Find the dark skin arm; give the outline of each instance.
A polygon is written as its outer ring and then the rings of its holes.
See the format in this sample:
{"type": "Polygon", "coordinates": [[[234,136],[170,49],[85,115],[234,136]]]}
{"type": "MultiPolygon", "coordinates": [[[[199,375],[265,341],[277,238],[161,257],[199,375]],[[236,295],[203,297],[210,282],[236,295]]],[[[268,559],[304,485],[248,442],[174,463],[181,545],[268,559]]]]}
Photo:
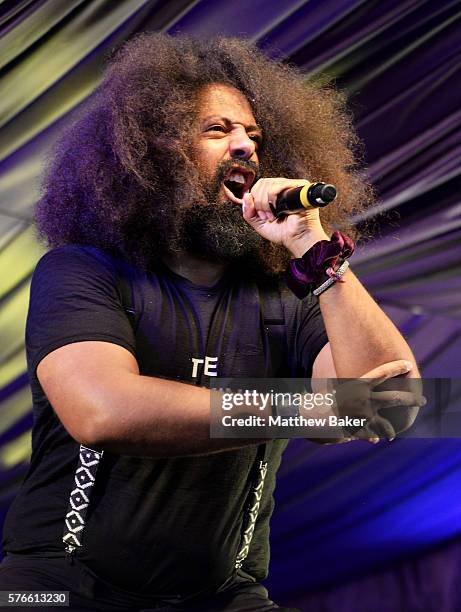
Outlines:
{"type": "Polygon", "coordinates": [[[208,454],[254,444],[261,444],[261,439],[256,440],[210,439],[210,390],[174,381],[140,375],[137,361],[129,351],[112,343],[96,341],[87,341],[65,345],[47,355],[40,363],[37,369],[38,379],[57,415],[70,435],[78,442],[96,449],[101,448],[117,454],[160,457],[208,454]]]}

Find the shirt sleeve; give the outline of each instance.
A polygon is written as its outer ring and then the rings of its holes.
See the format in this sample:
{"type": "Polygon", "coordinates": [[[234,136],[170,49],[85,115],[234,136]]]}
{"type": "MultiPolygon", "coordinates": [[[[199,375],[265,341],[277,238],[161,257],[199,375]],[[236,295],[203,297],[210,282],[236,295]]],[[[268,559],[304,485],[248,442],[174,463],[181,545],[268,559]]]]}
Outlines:
{"type": "Polygon", "coordinates": [[[117,271],[109,256],[98,249],[71,245],[57,248],[44,255],[38,263],[33,274],[30,292],[30,300],[26,326],[26,344],[29,372],[34,376],[38,364],[46,355],[62,346],[79,341],[106,341],[120,345],[135,355],[135,341],[133,329],[123,307],[117,280],[117,271]]]}

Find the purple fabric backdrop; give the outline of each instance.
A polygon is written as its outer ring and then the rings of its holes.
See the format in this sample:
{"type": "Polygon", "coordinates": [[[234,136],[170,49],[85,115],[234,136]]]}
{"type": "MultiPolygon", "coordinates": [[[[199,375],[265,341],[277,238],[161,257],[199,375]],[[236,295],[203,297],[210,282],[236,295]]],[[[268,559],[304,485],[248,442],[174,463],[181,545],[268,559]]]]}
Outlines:
{"type": "MultiPolygon", "coordinates": [[[[363,244],[353,259],[354,269],[409,340],[426,376],[458,377],[461,367],[461,309],[460,272],[461,204],[459,196],[461,133],[460,123],[461,9],[458,1],[402,0],[377,1],[288,0],[284,2],[208,0],[173,2],[123,2],[124,14],[107,21],[123,5],[105,0],[71,0],[65,6],[52,0],[4,2],[0,7],[0,79],[4,79],[58,33],[69,32],[68,44],[80,40],[91,25],[99,24],[98,37],[86,48],[79,47],[69,70],[21,107],[15,103],[14,90],[3,88],[7,112],[0,119],[2,142],[21,142],[0,159],[0,179],[4,181],[0,228],[8,238],[0,242],[0,256],[31,220],[32,203],[9,189],[9,174],[43,156],[61,128],[73,115],[68,111],[34,131],[37,118],[81,84],[92,84],[107,52],[137,30],[158,29],[207,36],[219,34],[252,37],[268,55],[294,62],[312,77],[332,79],[347,92],[358,129],[366,148],[365,160],[379,199],[378,204],[355,220],[376,238],[363,244]]],[[[297,441],[290,444],[283,464],[272,531],[273,562],[269,581],[274,597],[297,604],[304,610],[388,612],[403,611],[459,611],[460,547],[459,543],[461,498],[458,483],[461,466],[461,445],[458,440],[399,440],[370,447],[362,443],[324,448],[297,441]]],[[[0,473],[0,518],[4,514],[28,465],[21,463],[0,473]]],[[[0,433],[0,447],[31,428],[30,413],[0,433]]],[[[0,391],[0,401],[12,400],[28,385],[24,373],[0,391]]],[[[0,307],[29,281],[30,270],[1,298],[0,307]]],[[[0,357],[1,364],[20,348],[7,347],[0,357]]]]}

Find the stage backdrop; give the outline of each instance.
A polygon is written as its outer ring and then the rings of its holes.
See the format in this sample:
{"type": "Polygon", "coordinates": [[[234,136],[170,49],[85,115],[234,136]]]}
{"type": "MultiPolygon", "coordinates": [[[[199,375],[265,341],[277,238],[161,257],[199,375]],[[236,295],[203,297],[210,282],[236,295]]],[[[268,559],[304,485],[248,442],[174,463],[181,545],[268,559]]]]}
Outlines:
{"type": "MultiPolygon", "coordinates": [[[[61,129],[72,120],[73,113],[98,84],[105,58],[128,37],[137,31],[156,30],[207,37],[220,34],[251,38],[269,55],[299,65],[307,77],[333,83],[347,92],[359,134],[366,144],[366,165],[380,198],[375,207],[355,220],[360,224],[373,222],[375,238],[354,255],[354,269],[408,339],[426,376],[458,377],[461,364],[461,299],[460,262],[461,212],[459,184],[461,142],[460,71],[461,9],[459,2],[444,0],[287,0],[281,1],[259,0],[123,0],[11,0],[0,3],[0,355],[0,519],[5,512],[27,468],[30,449],[31,403],[26,373],[23,335],[31,273],[43,249],[36,243],[32,221],[33,208],[38,196],[40,168],[61,129]]],[[[362,443],[323,448],[299,441],[290,445],[283,463],[272,532],[273,557],[270,584],[275,598],[308,603],[310,591],[327,586],[333,593],[316,595],[315,605],[324,610],[397,610],[397,592],[416,602],[424,598],[427,606],[401,609],[452,610],[458,573],[444,571],[459,557],[461,446],[458,440],[399,440],[372,448],[362,443]],[[387,595],[376,604],[376,585],[385,583],[387,595]],[[437,580],[427,575],[436,560],[440,569],[437,580]],[[357,579],[378,569],[378,576],[357,579]],[[432,601],[427,592],[439,593],[432,601]],[[439,548],[450,539],[450,548],[439,548]]]]}

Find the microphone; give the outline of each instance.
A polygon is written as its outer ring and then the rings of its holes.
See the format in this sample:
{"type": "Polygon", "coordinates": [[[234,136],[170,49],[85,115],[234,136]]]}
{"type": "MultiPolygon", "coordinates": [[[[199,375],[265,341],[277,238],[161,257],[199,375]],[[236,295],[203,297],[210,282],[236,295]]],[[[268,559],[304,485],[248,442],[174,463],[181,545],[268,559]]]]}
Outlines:
{"type": "Polygon", "coordinates": [[[309,183],[301,187],[291,188],[285,190],[278,195],[275,206],[271,206],[272,212],[278,219],[288,214],[302,211],[306,209],[325,207],[336,199],[337,191],[333,185],[320,182],[315,183],[309,183]]]}

